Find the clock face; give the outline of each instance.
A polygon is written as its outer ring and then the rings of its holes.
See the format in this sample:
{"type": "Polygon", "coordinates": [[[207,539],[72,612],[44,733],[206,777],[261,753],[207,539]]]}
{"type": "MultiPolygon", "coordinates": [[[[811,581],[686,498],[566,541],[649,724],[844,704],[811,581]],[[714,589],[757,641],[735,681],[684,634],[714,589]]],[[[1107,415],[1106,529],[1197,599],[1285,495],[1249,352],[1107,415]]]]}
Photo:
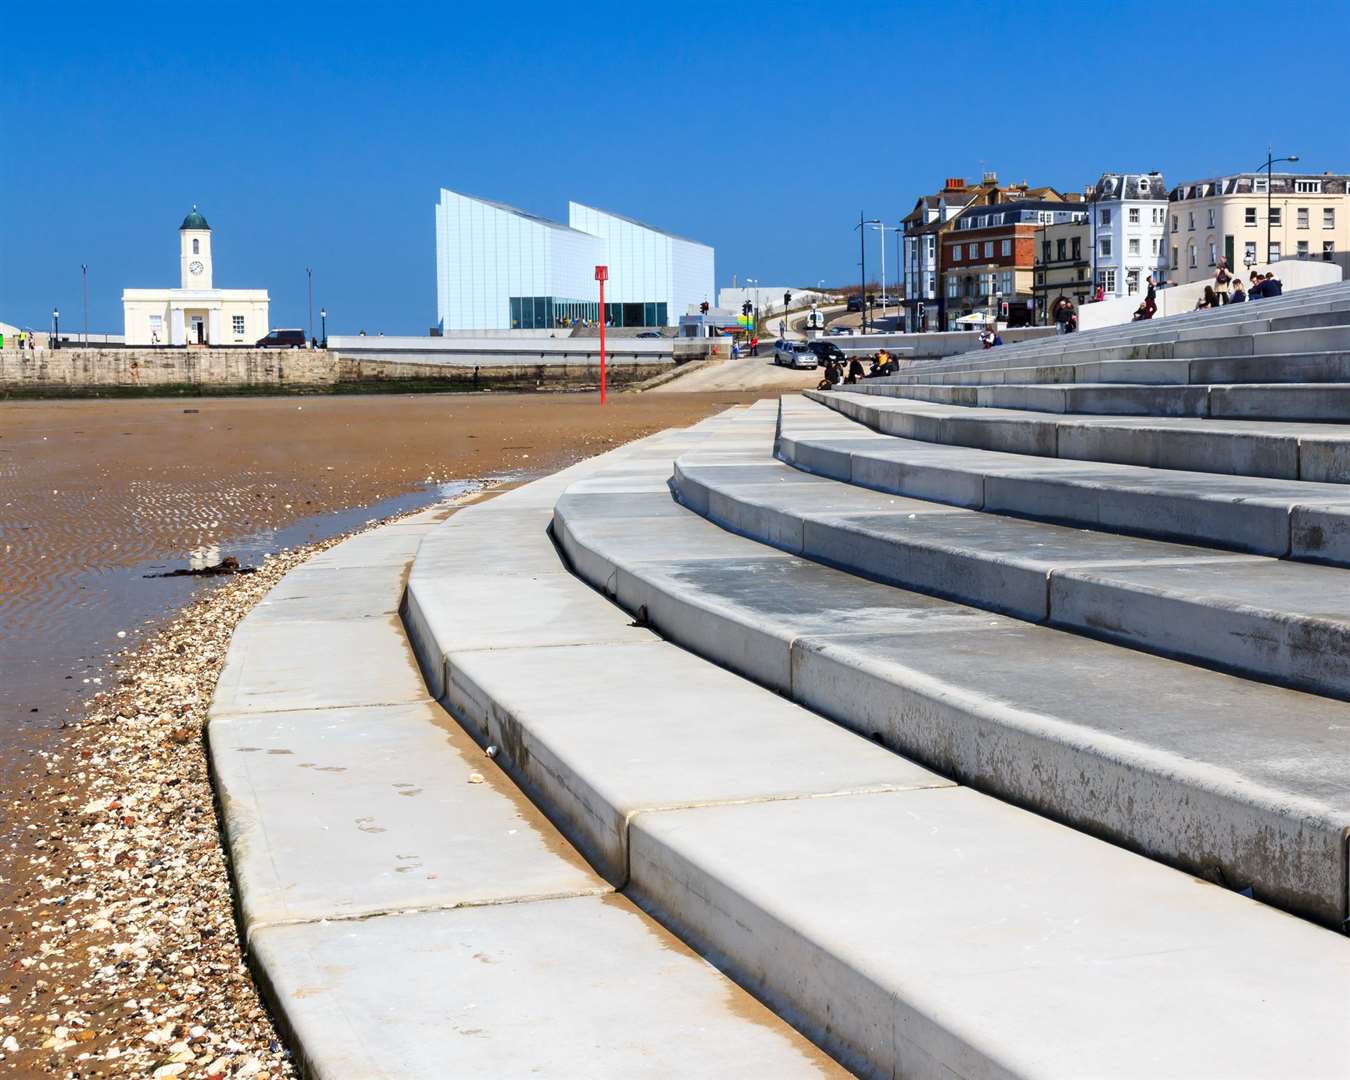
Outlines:
{"type": "Polygon", "coordinates": [[[190,262],[188,268],[191,273],[195,275],[198,275],[202,273],[204,268],[202,262],[195,260],[190,262]]]}

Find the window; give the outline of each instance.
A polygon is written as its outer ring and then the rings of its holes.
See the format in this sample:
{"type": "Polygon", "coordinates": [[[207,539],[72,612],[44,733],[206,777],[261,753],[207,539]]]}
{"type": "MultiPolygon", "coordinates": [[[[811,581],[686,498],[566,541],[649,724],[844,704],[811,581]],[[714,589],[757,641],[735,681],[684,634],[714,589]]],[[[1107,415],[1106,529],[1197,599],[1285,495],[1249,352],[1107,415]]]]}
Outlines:
{"type": "Polygon", "coordinates": [[[1193,211],[1188,211],[1188,231],[1194,231],[1195,227],[1195,217],[1193,211]]]}
{"type": "Polygon", "coordinates": [[[1128,210],[1128,220],[1129,224],[1139,224],[1141,219],[1139,208],[1135,207],[1128,210]]]}
{"type": "Polygon", "coordinates": [[[1197,256],[1195,244],[1193,242],[1188,245],[1188,264],[1189,268],[1196,268],[1197,264],[1197,256]]]}
{"type": "Polygon", "coordinates": [[[983,246],[984,248],[984,256],[986,259],[994,257],[994,245],[992,241],[985,241],[983,246]]]}
{"type": "Polygon", "coordinates": [[[1162,244],[1161,238],[1155,237],[1151,239],[1151,255],[1155,257],[1161,256],[1162,244]]]}
{"type": "Polygon", "coordinates": [[[1255,241],[1248,241],[1244,243],[1244,254],[1243,259],[1244,265],[1254,265],[1257,260],[1257,246],[1255,241]]]}
{"type": "Polygon", "coordinates": [[[1116,290],[1116,270],[1113,268],[1102,268],[1097,271],[1097,284],[1103,287],[1104,291],[1108,294],[1113,294],[1116,290]]]}
{"type": "Polygon", "coordinates": [[[1082,256],[1082,247],[1081,238],[1076,236],[1071,238],[1071,245],[1072,259],[1077,260],[1081,260],[1082,256]]]}
{"type": "Polygon", "coordinates": [[[1253,206],[1244,207],[1244,225],[1249,226],[1253,226],[1257,225],[1257,208],[1253,206]]]}
{"type": "Polygon", "coordinates": [[[1325,240],[1322,244],[1322,258],[1326,261],[1332,261],[1335,252],[1334,242],[1325,240]]]}
{"type": "Polygon", "coordinates": [[[1037,272],[1037,285],[1043,286],[1045,282],[1045,274],[1042,272],[1037,272]]]}
{"type": "Polygon", "coordinates": [[[1212,267],[1217,265],[1217,246],[1215,242],[1211,240],[1208,245],[1209,251],[1209,263],[1208,265],[1212,267]]]}
{"type": "Polygon", "coordinates": [[[1105,258],[1112,256],[1112,238],[1109,236],[1103,236],[1099,238],[1099,251],[1101,256],[1105,258]]]}
{"type": "Polygon", "coordinates": [[[1309,255],[1309,242],[1305,240],[1301,240],[1297,242],[1297,257],[1300,259],[1307,259],[1309,255]]]}
{"type": "Polygon", "coordinates": [[[1172,215],[1171,222],[1171,231],[1174,233],[1178,231],[1178,215],[1172,215]]]}
{"type": "Polygon", "coordinates": [[[1331,207],[1325,207],[1322,212],[1322,224],[1323,228],[1335,228],[1335,209],[1331,207]]]}
{"type": "Polygon", "coordinates": [[[958,293],[958,279],[954,276],[949,276],[947,283],[947,294],[949,298],[957,299],[958,293]]]}
{"type": "Polygon", "coordinates": [[[1255,178],[1253,182],[1253,192],[1258,194],[1267,193],[1267,178],[1255,178]]]}
{"type": "MultiPolygon", "coordinates": [[[[1041,240],[1041,262],[1050,262],[1050,240],[1041,240]]],[[[1064,244],[1063,239],[1059,243],[1064,244]]],[[[1065,257],[1061,255],[1060,258],[1065,257]]]]}
{"type": "Polygon", "coordinates": [[[1137,238],[1130,238],[1127,243],[1127,250],[1129,255],[1134,256],[1138,256],[1140,253],[1140,240],[1137,238]]]}
{"type": "Polygon", "coordinates": [[[1276,242],[1270,244],[1268,262],[1273,263],[1281,260],[1282,247],[1280,243],[1276,242]]]}
{"type": "Polygon", "coordinates": [[[1133,295],[1138,293],[1140,285],[1140,274],[1139,270],[1135,269],[1127,271],[1126,280],[1126,289],[1127,295],[1133,295]]]}
{"type": "Polygon", "coordinates": [[[1170,267],[1174,269],[1178,267],[1178,248],[1174,246],[1171,249],[1170,267]]]}
{"type": "Polygon", "coordinates": [[[1000,276],[1000,292],[1005,296],[1011,296],[1014,292],[1014,273],[1011,271],[1003,271],[1000,276]]]}
{"type": "Polygon", "coordinates": [[[199,238],[193,238],[192,243],[192,253],[195,255],[200,253],[199,248],[199,238]]]}
{"type": "Polygon", "coordinates": [[[1282,223],[1282,212],[1281,208],[1272,206],[1269,212],[1269,223],[1273,226],[1280,226],[1282,223]]]}
{"type": "Polygon", "coordinates": [[[1111,223],[1111,210],[1108,208],[1102,208],[1099,212],[1099,224],[1103,226],[1109,226],[1111,223]]]}
{"type": "Polygon", "coordinates": [[[236,314],[232,316],[232,324],[233,334],[237,336],[243,336],[245,332],[245,316],[236,314]]]}
{"type": "Polygon", "coordinates": [[[1166,220],[1166,213],[1164,209],[1160,207],[1153,210],[1153,224],[1158,225],[1164,225],[1166,220]]]}
{"type": "Polygon", "coordinates": [[[1310,221],[1309,208],[1305,207],[1300,207],[1296,209],[1296,227],[1299,229],[1308,229],[1310,226],[1310,221]]]}
{"type": "Polygon", "coordinates": [[[978,259],[980,256],[980,244],[966,244],[966,257],[970,259],[978,259]]]}
{"type": "Polygon", "coordinates": [[[1057,257],[1058,261],[1065,261],[1067,257],[1067,242],[1066,238],[1059,238],[1057,241],[1057,257]]]}
{"type": "Polygon", "coordinates": [[[1215,227],[1215,216],[1216,212],[1214,208],[1210,208],[1207,213],[1207,227],[1211,229],[1215,227]]]}
{"type": "Polygon", "coordinates": [[[1000,252],[1001,256],[1012,256],[1012,240],[1002,240],[1000,246],[1000,252]]]}
{"type": "Polygon", "coordinates": [[[1295,180],[1295,191],[1298,193],[1310,193],[1312,194],[1321,193],[1322,189],[1322,182],[1319,180],[1295,180]]]}

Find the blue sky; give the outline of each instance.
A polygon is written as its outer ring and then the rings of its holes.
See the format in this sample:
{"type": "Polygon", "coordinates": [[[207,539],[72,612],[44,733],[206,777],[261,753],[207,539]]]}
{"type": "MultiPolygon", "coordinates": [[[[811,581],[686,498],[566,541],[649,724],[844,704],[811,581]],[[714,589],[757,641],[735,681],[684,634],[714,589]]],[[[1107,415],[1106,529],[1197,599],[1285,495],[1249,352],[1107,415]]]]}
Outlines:
{"type": "Polygon", "coordinates": [[[177,285],[177,224],[195,201],[215,228],[216,285],[270,289],[273,326],[305,323],[305,266],[314,267],[315,305],[330,309],[329,331],[424,332],[435,321],[433,204],[442,185],[564,218],[568,197],[640,218],[716,246],[718,285],[749,276],[769,282],[851,281],[857,275],[857,213],[896,220],[945,177],[995,169],[1002,178],[1078,189],[1104,170],[1163,170],[1169,183],[1255,166],[1269,141],[1315,170],[1350,170],[1350,127],[1334,83],[1342,73],[1350,3],[1177,5],[963,4],[610,4],[244,4],[198,8],[155,3],[6,5],[6,67],[0,88],[0,320],[45,326],[54,303],[70,317],[80,310],[80,262],[90,264],[90,329],[120,331],[122,288],[177,285]]]}

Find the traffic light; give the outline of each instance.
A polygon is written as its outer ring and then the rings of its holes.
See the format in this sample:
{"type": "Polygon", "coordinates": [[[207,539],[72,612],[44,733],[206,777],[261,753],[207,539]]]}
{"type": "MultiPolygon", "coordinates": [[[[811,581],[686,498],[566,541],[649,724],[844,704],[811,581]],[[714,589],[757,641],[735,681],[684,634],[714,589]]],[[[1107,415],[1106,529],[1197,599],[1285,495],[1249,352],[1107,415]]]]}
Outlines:
{"type": "Polygon", "coordinates": [[[747,300],[742,304],[742,314],[748,316],[752,314],[753,310],[753,306],[751,302],[747,300]]]}
{"type": "Polygon", "coordinates": [[[1003,300],[1000,304],[1000,317],[1006,321],[1009,314],[1009,303],[1003,300]]]}
{"type": "Polygon", "coordinates": [[[785,310],[789,307],[792,299],[792,293],[789,291],[785,291],[784,296],[784,306],[785,310]]]}
{"type": "Polygon", "coordinates": [[[700,308],[702,314],[706,315],[709,310],[709,304],[706,300],[701,303],[700,308]]]}
{"type": "Polygon", "coordinates": [[[922,302],[917,303],[917,316],[920,320],[924,318],[926,310],[925,304],[922,302]]]}

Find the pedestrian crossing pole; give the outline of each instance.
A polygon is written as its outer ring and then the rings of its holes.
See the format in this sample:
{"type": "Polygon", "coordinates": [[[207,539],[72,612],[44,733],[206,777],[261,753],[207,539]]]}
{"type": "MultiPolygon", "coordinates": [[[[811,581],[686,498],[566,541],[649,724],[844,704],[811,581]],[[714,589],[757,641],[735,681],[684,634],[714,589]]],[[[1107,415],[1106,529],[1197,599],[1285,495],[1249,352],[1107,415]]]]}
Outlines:
{"type": "Polygon", "coordinates": [[[595,268],[595,279],[599,284],[599,306],[600,352],[599,360],[600,368],[600,403],[602,407],[606,402],[606,348],[605,344],[606,318],[605,302],[604,298],[605,284],[608,275],[607,266],[598,264],[595,268]]]}

